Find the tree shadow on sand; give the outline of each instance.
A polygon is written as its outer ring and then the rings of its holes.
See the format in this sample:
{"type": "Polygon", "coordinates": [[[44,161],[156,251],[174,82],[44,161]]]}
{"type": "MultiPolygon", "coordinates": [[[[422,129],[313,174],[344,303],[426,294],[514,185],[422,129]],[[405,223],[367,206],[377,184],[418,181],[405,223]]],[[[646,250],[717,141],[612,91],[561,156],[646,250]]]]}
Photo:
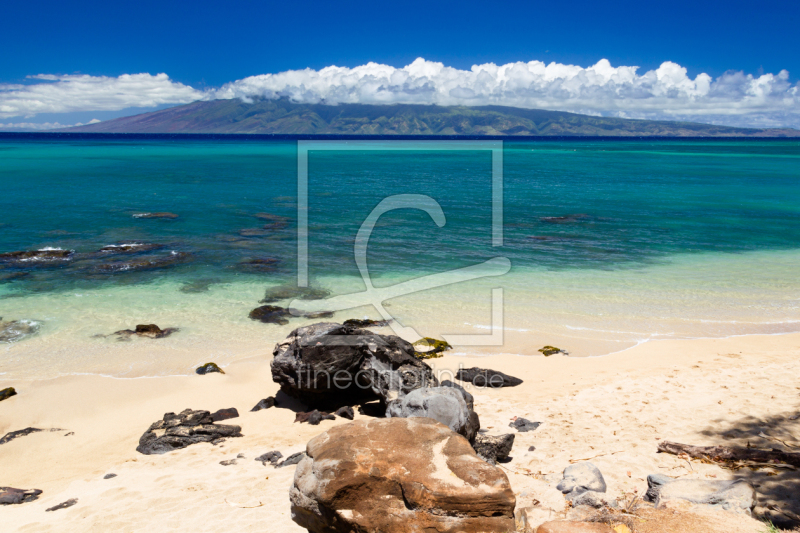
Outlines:
{"type": "MultiPolygon", "coordinates": [[[[700,433],[709,437],[716,445],[734,447],[747,447],[796,453],[800,453],[800,411],[789,411],[763,418],[747,416],[734,422],[721,421],[700,433]]],[[[776,526],[786,529],[790,529],[800,526],[800,471],[795,469],[770,467],[760,468],[745,467],[732,472],[735,478],[744,480],[752,484],[758,493],[758,504],[755,510],[756,518],[773,522],[776,526]]]]}

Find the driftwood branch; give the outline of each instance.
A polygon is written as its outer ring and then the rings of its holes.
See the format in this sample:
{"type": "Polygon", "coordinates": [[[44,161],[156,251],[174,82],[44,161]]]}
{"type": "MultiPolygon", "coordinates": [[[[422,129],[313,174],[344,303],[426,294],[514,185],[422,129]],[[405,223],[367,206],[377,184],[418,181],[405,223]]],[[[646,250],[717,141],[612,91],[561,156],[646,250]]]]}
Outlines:
{"type": "Polygon", "coordinates": [[[772,466],[789,465],[800,469],[800,453],[793,453],[776,450],[762,450],[750,448],[734,448],[722,446],[709,446],[705,447],[688,445],[666,441],[658,443],[658,451],[678,455],[686,455],[690,457],[716,463],[720,463],[724,466],[734,467],[749,466],[772,466]]]}

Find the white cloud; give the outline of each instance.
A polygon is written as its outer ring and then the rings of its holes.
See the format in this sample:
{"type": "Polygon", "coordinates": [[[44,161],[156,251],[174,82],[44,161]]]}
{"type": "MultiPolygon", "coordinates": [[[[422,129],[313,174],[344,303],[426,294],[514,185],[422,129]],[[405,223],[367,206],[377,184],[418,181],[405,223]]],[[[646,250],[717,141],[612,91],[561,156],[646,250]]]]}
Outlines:
{"type": "Polygon", "coordinates": [[[30,84],[0,85],[0,119],[19,116],[31,117],[40,113],[56,113],[82,111],[106,111],[117,110],[133,107],[151,107],[171,103],[188,103],[202,98],[204,93],[186,85],[172,81],[166,74],[127,74],[117,77],[78,75],[39,75],[28,77],[39,82],[30,84]]]}
{"type": "Polygon", "coordinates": [[[741,126],[800,126],[800,84],[791,84],[787,70],[756,77],[739,72],[729,72],[715,79],[703,72],[690,79],[685,68],[675,63],[665,62],[657,69],[641,73],[636,66],[613,66],[605,59],[590,67],[540,62],[474,65],[470,70],[460,70],[420,58],[402,68],[373,63],[352,68],[331,66],[318,70],[307,69],[248,77],[205,92],[173,81],[165,74],[140,74],[111,77],[37,75],[30,84],[0,85],[0,119],[20,116],[31,117],[37,114],[84,111],[115,111],[132,107],[145,108],[166,104],[186,103],[201,99],[254,99],[287,97],[296,102],[353,103],[378,104],[407,103],[450,105],[498,105],[568,111],[595,115],[674,120],[689,120],[741,126]]]}
{"type": "MultiPolygon", "coordinates": [[[[56,122],[45,122],[39,123],[24,122],[20,123],[5,123],[7,124],[0,123],[0,131],[29,130],[41,131],[80,126],[86,125],[83,123],[63,124],[56,122]]],[[[93,119],[85,124],[94,124],[101,122],[99,119],[93,119]]]]}
{"type": "Polygon", "coordinates": [[[800,84],[791,85],[787,71],[756,77],[739,72],[729,72],[715,79],[704,73],[690,79],[685,68],[675,63],[665,61],[658,69],[639,74],[636,66],[613,67],[606,59],[588,67],[536,61],[511,63],[499,66],[492,63],[476,65],[467,72],[419,58],[408,66],[399,68],[373,63],[351,68],[331,66],[317,71],[309,69],[254,76],[226,84],[205,98],[240,98],[244,99],[288,97],[297,102],[354,103],[380,104],[407,103],[450,105],[498,105],[568,111],[596,115],[659,119],[698,120],[735,125],[776,126],[800,126],[800,84]]]}

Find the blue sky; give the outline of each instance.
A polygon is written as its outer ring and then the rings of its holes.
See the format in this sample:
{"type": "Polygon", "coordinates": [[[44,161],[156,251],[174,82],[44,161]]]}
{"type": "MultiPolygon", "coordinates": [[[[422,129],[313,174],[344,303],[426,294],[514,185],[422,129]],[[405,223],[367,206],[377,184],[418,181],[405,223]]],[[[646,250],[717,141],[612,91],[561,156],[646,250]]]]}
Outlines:
{"type": "MultiPolygon", "coordinates": [[[[30,0],[4,3],[0,39],[0,122],[61,122],[97,115],[98,119],[189,101],[192,97],[248,77],[309,68],[317,71],[331,65],[353,68],[372,62],[402,68],[420,58],[465,72],[475,65],[539,61],[588,68],[604,59],[613,67],[636,66],[640,76],[669,61],[683,68],[689,81],[704,73],[716,80],[731,70],[755,77],[789,71],[771,89],[779,100],[796,99],[800,60],[797,30],[800,25],[800,2],[755,1],[697,2],[441,2],[256,2],[252,1],[136,2],[65,2],[30,0]],[[110,78],[136,73],[166,73],[177,95],[123,99],[120,103],[92,104],[103,96],[89,91],[82,100],[73,79],[30,79],[31,75],[85,75],[110,78]],[[40,106],[27,108],[14,103],[3,113],[4,100],[30,98],[19,85],[54,84],[71,90],[50,94],[40,106]],[[57,98],[72,98],[69,105],[58,105],[57,98]]],[[[609,115],[670,118],[669,101],[656,100],[646,108],[626,103],[591,102],[567,98],[562,106],[557,100],[555,88],[538,89],[537,96],[498,98],[496,85],[492,97],[470,96],[468,100],[440,96],[428,103],[493,103],[547,107],[609,115]],[[658,105],[664,106],[666,115],[659,117],[658,105]]],[[[675,110],[689,117],[708,115],[714,121],[736,123],[756,114],[773,125],[796,124],[796,102],[754,109],[752,103],[728,120],[720,100],[706,112],[696,105],[675,110]]],[[[720,86],[730,98],[748,82],[731,78],[720,86]]],[[[473,81],[466,82],[467,93],[448,88],[448,94],[480,93],[473,81]]],[[[332,92],[321,89],[310,99],[332,98],[332,92]]],[[[269,82],[270,95],[283,94],[269,82]]],[[[406,94],[390,102],[408,101],[406,94]]],[[[228,94],[242,95],[241,86],[228,94]]]]}

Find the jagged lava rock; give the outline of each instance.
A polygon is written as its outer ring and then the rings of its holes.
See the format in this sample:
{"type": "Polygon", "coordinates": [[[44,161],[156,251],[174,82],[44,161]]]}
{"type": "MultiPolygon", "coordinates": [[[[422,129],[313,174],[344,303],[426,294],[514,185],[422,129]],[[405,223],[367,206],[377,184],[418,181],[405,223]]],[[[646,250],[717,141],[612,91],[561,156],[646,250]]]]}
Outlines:
{"type": "Polygon", "coordinates": [[[42,490],[36,489],[20,489],[9,487],[0,487],[0,505],[10,505],[26,503],[37,499],[42,494],[42,490]]]}
{"type": "Polygon", "coordinates": [[[263,409],[267,409],[276,406],[276,399],[273,397],[269,397],[259,401],[251,410],[251,412],[255,412],[263,409]]]}
{"type": "Polygon", "coordinates": [[[144,455],[163,454],[173,450],[183,448],[195,443],[206,442],[217,443],[229,437],[241,437],[241,426],[215,424],[209,412],[186,409],[177,415],[173,413],[166,413],[162,419],[152,424],[139,440],[139,446],[135,449],[144,455]]]}
{"type": "Polygon", "coordinates": [[[497,436],[483,435],[477,434],[473,442],[473,447],[478,455],[489,463],[494,465],[498,461],[504,461],[509,457],[515,438],[515,434],[508,434],[497,436]]]}
{"type": "Polygon", "coordinates": [[[378,398],[385,403],[401,397],[415,389],[438,384],[430,367],[415,357],[412,345],[398,337],[390,335],[380,335],[367,330],[349,327],[334,323],[319,323],[295,329],[284,341],[275,346],[271,367],[273,380],[280,385],[283,392],[298,399],[309,406],[350,405],[366,400],[378,398]]]}
{"type": "Polygon", "coordinates": [[[381,532],[406,533],[428,531],[439,533],[504,533],[515,530],[513,514],[515,497],[505,473],[479,458],[465,438],[430,418],[392,418],[388,419],[362,420],[337,426],[311,440],[307,446],[307,456],[298,464],[290,494],[293,520],[312,533],[347,532],[377,533],[381,532]]]}

